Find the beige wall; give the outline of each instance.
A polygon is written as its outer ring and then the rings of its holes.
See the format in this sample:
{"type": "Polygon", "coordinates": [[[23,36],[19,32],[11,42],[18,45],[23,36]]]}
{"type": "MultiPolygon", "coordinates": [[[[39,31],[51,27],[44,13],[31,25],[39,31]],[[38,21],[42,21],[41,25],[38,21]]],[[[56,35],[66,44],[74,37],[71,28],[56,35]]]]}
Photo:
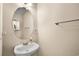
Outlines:
{"type": "Polygon", "coordinates": [[[2,4],[0,2],[0,57],[2,54],[2,4]]]}
{"type": "MultiPolygon", "coordinates": [[[[16,36],[13,30],[12,25],[12,19],[14,12],[19,6],[18,4],[5,3],[4,5],[3,3],[3,32],[7,32],[6,33],[3,37],[3,55],[8,56],[14,55],[13,52],[13,50],[14,46],[25,41],[27,41],[27,39],[25,40],[21,40],[20,38],[16,37],[16,36]]],[[[34,7],[31,9],[33,17],[34,15],[34,20],[36,20],[36,11],[35,13],[36,9],[36,6],[32,6],[34,7]]],[[[34,40],[37,41],[37,38],[35,36],[36,33],[34,31],[34,40]]],[[[35,25],[35,24],[34,23],[34,25],[35,25]]]]}
{"type": "Polygon", "coordinates": [[[79,19],[79,4],[55,4],[51,3],[53,4],[38,4],[38,20],[37,18],[38,22],[38,29],[39,37],[40,51],[40,55],[45,55],[50,56],[48,55],[54,56],[59,55],[57,56],[62,55],[67,55],[65,56],[70,55],[79,55],[79,24],[78,20],[77,22],[66,23],[58,25],[55,25],[55,22],[62,21],[77,19],[79,19]]]}

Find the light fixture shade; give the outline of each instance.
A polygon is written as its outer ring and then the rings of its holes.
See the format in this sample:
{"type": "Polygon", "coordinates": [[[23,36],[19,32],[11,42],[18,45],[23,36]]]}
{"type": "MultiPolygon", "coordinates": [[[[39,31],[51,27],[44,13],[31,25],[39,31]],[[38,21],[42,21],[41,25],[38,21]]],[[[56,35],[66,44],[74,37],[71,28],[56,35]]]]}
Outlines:
{"type": "Polygon", "coordinates": [[[27,6],[32,6],[32,3],[27,3],[27,6]]]}

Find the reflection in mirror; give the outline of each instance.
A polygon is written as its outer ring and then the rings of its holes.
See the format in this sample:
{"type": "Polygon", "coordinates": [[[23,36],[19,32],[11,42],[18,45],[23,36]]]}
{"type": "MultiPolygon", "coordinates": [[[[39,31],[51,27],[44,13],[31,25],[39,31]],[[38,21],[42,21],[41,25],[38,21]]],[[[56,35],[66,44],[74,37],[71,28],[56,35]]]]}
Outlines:
{"type": "Polygon", "coordinates": [[[19,9],[18,7],[14,13],[13,17],[12,22],[13,29],[16,36],[21,39],[30,39],[28,38],[32,37],[33,27],[33,20],[32,15],[30,11],[24,7],[20,7],[19,9]]]}
{"type": "Polygon", "coordinates": [[[20,30],[20,22],[15,19],[13,19],[13,27],[14,31],[16,31],[20,30]]]}

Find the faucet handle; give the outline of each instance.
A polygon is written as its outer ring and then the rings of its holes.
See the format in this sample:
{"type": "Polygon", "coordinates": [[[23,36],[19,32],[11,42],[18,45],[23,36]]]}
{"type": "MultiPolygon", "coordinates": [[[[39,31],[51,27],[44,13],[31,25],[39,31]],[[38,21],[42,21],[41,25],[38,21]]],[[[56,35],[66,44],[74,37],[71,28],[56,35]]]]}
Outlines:
{"type": "Polygon", "coordinates": [[[31,36],[29,41],[33,41],[31,36]]]}

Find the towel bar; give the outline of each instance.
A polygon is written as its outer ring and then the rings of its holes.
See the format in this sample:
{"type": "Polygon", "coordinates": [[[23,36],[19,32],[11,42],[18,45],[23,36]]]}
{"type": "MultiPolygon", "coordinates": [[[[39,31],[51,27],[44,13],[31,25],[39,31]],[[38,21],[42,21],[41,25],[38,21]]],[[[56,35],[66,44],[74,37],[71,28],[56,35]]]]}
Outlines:
{"type": "Polygon", "coordinates": [[[61,23],[73,22],[74,21],[79,21],[79,19],[74,19],[76,20],[72,20],[66,21],[57,22],[54,24],[59,25],[61,23]]]}

